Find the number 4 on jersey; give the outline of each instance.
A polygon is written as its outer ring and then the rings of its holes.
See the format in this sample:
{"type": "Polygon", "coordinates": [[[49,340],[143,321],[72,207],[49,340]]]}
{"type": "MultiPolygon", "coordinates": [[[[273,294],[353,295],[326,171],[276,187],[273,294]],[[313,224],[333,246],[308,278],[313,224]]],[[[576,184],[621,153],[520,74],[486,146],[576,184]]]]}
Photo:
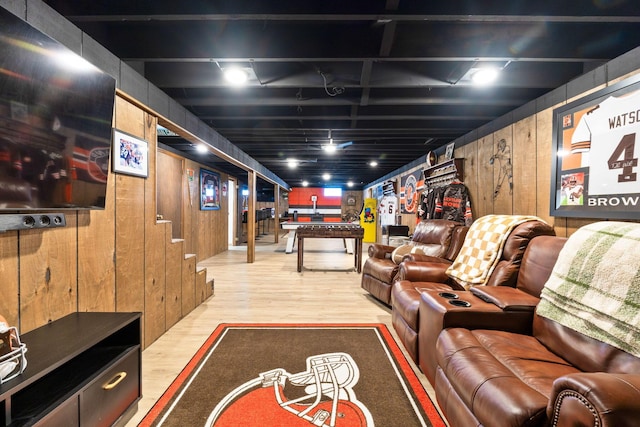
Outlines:
{"type": "Polygon", "coordinates": [[[638,158],[634,158],[635,134],[631,134],[625,135],[617,146],[608,160],[608,165],[609,169],[622,169],[622,173],[618,175],[618,182],[635,182],[637,179],[637,174],[633,171],[633,167],[638,167],[638,158]]]}

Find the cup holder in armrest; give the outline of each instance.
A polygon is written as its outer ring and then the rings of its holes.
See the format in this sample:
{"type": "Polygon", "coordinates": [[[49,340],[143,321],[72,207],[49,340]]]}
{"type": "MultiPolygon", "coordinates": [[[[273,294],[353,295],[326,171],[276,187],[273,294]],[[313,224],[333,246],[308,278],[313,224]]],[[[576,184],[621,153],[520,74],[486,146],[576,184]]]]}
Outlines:
{"type": "Polygon", "coordinates": [[[448,301],[449,303],[449,304],[460,307],[470,307],[471,305],[469,302],[461,300],[453,299],[448,301]]]}
{"type": "Polygon", "coordinates": [[[458,299],[459,297],[457,294],[449,292],[440,292],[439,295],[444,298],[447,299],[458,299]]]}

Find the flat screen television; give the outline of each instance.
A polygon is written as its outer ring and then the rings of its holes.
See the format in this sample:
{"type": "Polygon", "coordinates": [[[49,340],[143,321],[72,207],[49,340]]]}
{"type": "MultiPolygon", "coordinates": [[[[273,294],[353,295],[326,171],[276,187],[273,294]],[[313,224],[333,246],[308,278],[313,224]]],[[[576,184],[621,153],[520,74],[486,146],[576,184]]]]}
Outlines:
{"type": "Polygon", "coordinates": [[[0,211],[46,210],[57,209],[103,209],[105,205],[115,94],[115,79],[87,62],[70,50],[0,6],[0,211]]]}

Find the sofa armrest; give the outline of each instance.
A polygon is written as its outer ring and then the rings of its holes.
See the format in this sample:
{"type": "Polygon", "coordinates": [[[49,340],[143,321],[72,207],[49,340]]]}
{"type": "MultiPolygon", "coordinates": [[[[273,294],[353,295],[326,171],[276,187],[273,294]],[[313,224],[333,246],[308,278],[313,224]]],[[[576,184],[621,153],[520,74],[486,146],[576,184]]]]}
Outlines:
{"type": "Polygon", "coordinates": [[[368,253],[369,257],[374,258],[385,259],[391,259],[391,254],[396,248],[392,246],[374,243],[370,245],[368,249],[368,253]]]}
{"type": "Polygon", "coordinates": [[[447,268],[452,263],[448,259],[435,256],[417,253],[410,253],[403,256],[403,261],[424,262],[432,262],[446,264],[447,268]]]}
{"type": "Polygon", "coordinates": [[[437,362],[436,342],[441,331],[447,328],[458,327],[470,329],[486,329],[503,330],[527,335],[531,335],[533,312],[523,311],[504,311],[496,305],[482,300],[474,295],[469,291],[461,291],[453,290],[449,292],[433,290],[435,291],[421,291],[418,318],[418,352],[419,366],[430,382],[434,385],[437,362]]]}
{"type": "Polygon", "coordinates": [[[470,289],[471,293],[484,301],[491,303],[506,311],[526,311],[533,312],[540,300],[540,299],[529,294],[519,289],[503,286],[477,286],[470,289]]]}
{"type": "Polygon", "coordinates": [[[449,276],[445,273],[449,265],[448,264],[433,262],[425,262],[403,261],[400,265],[398,276],[398,280],[407,280],[413,282],[434,282],[450,284],[449,276]]]}
{"type": "Polygon", "coordinates": [[[640,374],[617,374],[601,372],[571,374],[555,379],[547,410],[548,418],[553,426],[578,426],[625,427],[635,426],[640,418],[640,374]]]}

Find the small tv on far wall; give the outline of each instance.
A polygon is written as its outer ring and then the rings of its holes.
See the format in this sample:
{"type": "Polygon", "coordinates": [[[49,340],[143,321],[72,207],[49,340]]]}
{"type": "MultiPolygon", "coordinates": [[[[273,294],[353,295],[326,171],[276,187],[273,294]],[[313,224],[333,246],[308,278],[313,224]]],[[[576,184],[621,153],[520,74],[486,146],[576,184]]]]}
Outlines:
{"type": "Polygon", "coordinates": [[[103,209],[105,205],[115,96],[115,79],[89,63],[73,52],[0,6],[0,211],[79,209],[103,209]]]}

